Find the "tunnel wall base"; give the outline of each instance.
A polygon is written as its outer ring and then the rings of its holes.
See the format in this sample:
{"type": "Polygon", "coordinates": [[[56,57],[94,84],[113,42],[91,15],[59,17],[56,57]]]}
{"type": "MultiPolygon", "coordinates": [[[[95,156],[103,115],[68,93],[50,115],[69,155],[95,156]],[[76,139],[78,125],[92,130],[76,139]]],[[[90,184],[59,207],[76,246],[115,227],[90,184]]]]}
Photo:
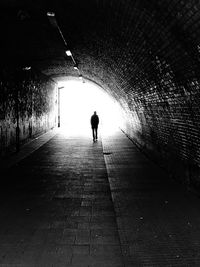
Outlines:
{"type": "Polygon", "coordinates": [[[147,141],[145,137],[140,133],[133,130],[130,126],[122,130],[127,137],[137,146],[139,150],[143,153],[151,160],[158,165],[168,173],[169,177],[183,185],[186,189],[193,192],[198,195],[200,195],[200,168],[196,165],[189,161],[181,160],[178,156],[174,154],[169,152],[163,148],[159,148],[152,143],[147,141]]]}

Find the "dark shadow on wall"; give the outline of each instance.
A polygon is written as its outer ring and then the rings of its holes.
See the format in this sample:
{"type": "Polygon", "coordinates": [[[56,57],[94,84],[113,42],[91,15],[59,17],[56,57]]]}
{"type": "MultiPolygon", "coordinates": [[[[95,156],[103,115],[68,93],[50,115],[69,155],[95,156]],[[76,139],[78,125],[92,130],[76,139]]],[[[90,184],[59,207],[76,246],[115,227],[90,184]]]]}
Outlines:
{"type": "Polygon", "coordinates": [[[56,83],[48,78],[48,77],[33,69],[13,68],[3,67],[0,71],[0,145],[0,157],[8,156],[12,153],[20,150],[20,146],[29,140],[55,127],[57,118],[57,107],[56,109],[57,94],[56,83]]]}

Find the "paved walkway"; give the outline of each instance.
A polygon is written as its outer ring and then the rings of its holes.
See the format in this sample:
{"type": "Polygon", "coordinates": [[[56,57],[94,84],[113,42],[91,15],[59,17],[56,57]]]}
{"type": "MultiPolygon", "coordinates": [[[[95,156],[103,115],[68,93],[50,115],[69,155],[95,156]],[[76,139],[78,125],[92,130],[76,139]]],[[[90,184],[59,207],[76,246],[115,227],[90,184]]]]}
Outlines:
{"type": "Polygon", "coordinates": [[[103,137],[103,145],[105,158],[116,216],[119,232],[121,245],[123,249],[124,263],[126,267],[139,266],[157,266],[161,267],[166,266],[174,266],[187,267],[200,266],[200,199],[184,190],[180,185],[169,179],[165,173],[156,165],[145,157],[132,143],[126,136],[120,132],[112,137],[103,137]]]}
{"type": "Polygon", "coordinates": [[[52,131],[26,145],[26,149],[8,161],[1,162],[0,213],[0,266],[28,266],[95,267],[166,266],[200,266],[200,199],[186,192],[175,183],[167,178],[165,173],[143,155],[123,133],[119,132],[113,136],[103,135],[97,143],[93,143],[89,137],[68,136],[56,131],[52,131]]]}

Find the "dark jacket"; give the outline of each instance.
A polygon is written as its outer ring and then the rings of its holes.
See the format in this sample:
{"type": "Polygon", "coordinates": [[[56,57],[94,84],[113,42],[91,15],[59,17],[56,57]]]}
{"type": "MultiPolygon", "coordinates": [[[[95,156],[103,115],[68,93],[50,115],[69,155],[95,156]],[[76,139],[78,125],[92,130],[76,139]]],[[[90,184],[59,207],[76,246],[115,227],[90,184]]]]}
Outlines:
{"type": "Polygon", "coordinates": [[[99,118],[98,115],[93,114],[91,117],[91,126],[94,128],[98,127],[99,122],[99,118]]]}

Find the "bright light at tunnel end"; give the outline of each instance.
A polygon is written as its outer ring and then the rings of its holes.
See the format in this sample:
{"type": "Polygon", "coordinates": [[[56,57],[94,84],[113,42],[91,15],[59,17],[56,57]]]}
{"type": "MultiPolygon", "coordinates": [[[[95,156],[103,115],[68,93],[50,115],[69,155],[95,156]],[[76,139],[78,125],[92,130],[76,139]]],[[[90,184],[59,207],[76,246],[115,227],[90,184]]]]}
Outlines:
{"type": "Polygon", "coordinates": [[[91,136],[91,132],[90,119],[91,115],[96,111],[99,116],[100,120],[99,129],[99,135],[104,134],[108,135],[113,134],[123,125],[123,114],[121,106],[99,86],[96,85],[91,82],[87,82],[83,83],[79,81],[74,80],[70,80],[65,82],[59,82],[58,87],[64,88],[60,90],[60,117],[61,129],[68,134],[73,135],[84,135],[91,136]]]}

